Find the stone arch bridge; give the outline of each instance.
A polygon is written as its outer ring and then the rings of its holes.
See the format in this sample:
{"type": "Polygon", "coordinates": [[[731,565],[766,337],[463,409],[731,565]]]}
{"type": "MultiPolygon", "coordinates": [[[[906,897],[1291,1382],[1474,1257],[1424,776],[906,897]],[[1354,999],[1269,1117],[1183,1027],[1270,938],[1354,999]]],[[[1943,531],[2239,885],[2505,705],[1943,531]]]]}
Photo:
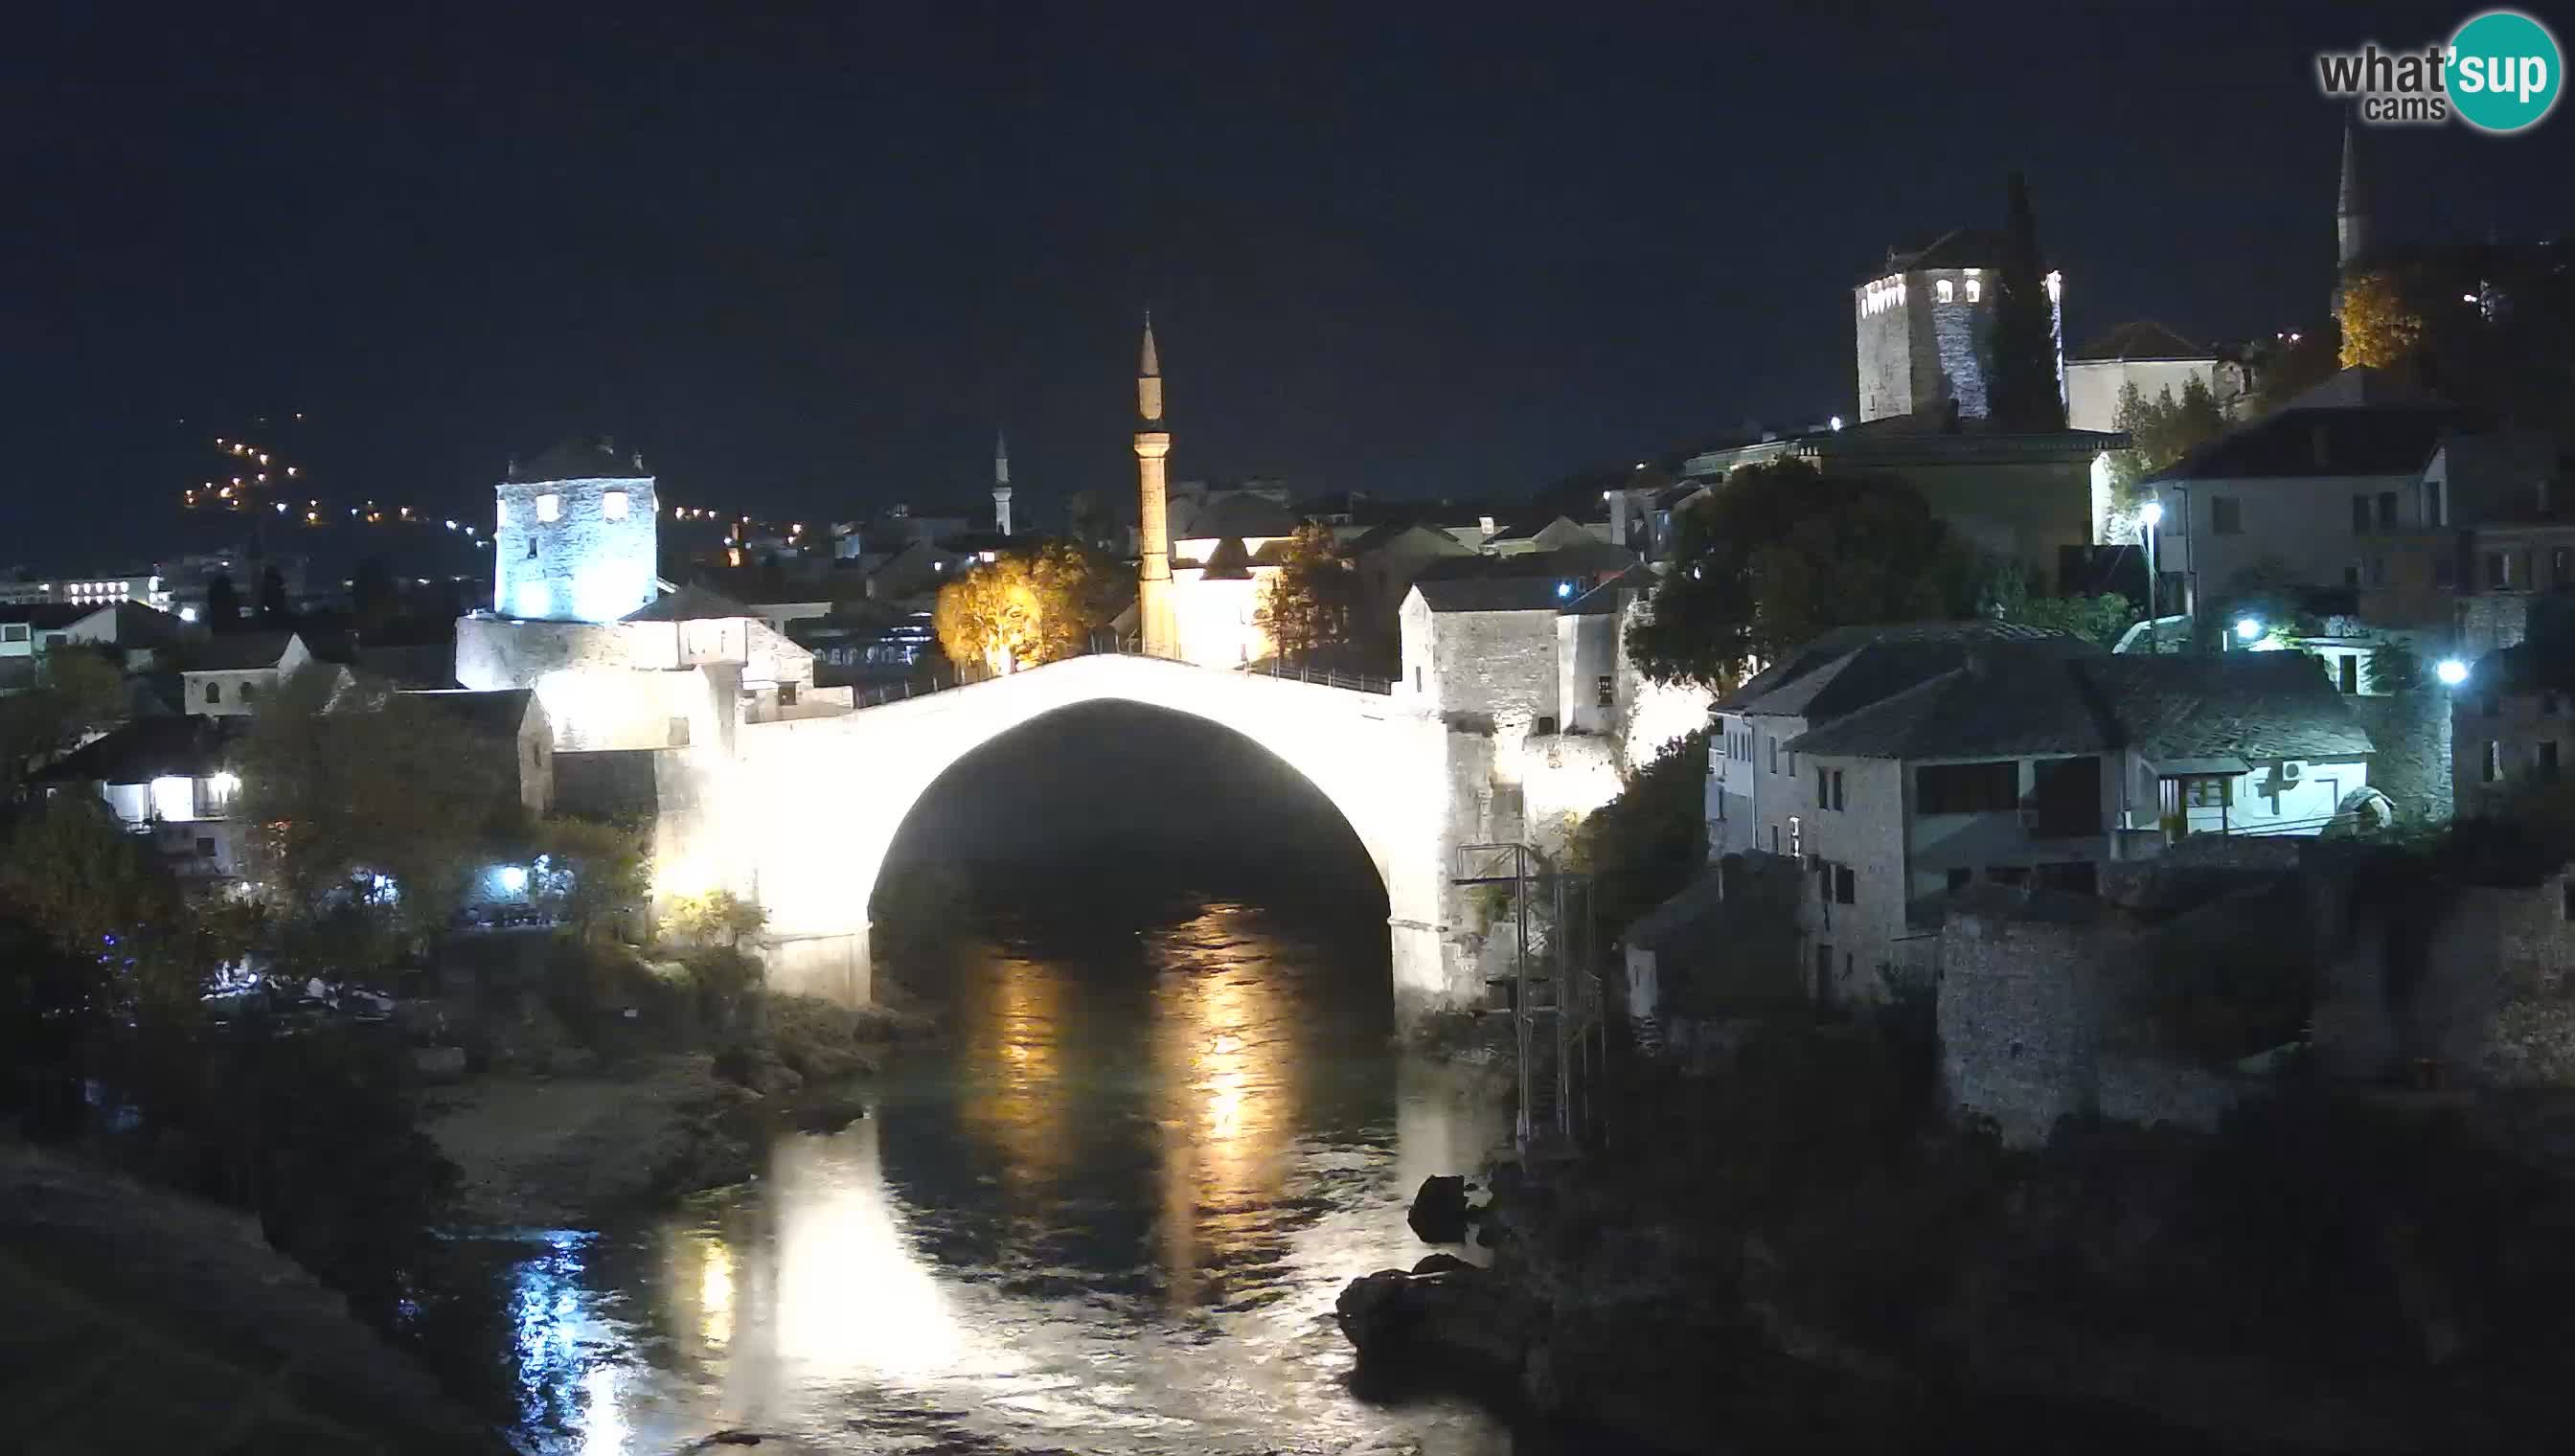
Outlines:
{"type": "Polygon", "coordinates": [[[1483,735],[1457,732],[1398,697],[1142,657],[1102,655],[1076,658],[977,684],[837,715],[740,725],[729,756],[701,765],[694,805],[665,813],[660,854],[694,861],[767,908],[772,984],[847,1001],[865,1001],[873,992],[868,902],[903,821],[944,772],[972,750],[1057,710],[1101,702],[1135,703],[1190,715],[1238,732],[1298,771],[1335,806],[1366,850],[1385,886],[1396,1008],[1402,1020],[1480,995],[1480,977],[1455,931],[1461,899],[1449,881],[1456,843],[1477,836],[1488,753],[1483,735]]]}

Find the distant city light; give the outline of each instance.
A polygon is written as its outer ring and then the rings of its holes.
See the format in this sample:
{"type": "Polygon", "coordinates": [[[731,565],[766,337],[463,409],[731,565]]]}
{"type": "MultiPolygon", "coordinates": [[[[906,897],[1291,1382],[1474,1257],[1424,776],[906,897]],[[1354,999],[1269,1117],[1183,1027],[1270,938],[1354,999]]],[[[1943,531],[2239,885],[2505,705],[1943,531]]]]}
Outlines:
{"type": "Polygon", "coordinates": [[[2438,662],[2435,671],[2436,678],[2443,686],[2455,688],[2463,684],[2469,676],[2468,666],[2460,659],[2450,658],[2438,662]]]}
{"type": "Polygon", "coordinates": [[[182,622],[194,624],[198,619],[198,613],[195,607],[182,607],[178,614],[182,622]]]}
{"type": "Polygon", "coordinates": [[[1843,417],[1836,415],[1829,418],[1829,426],[1830,430],[1837,432],[1844,428],[1843,417]]]}

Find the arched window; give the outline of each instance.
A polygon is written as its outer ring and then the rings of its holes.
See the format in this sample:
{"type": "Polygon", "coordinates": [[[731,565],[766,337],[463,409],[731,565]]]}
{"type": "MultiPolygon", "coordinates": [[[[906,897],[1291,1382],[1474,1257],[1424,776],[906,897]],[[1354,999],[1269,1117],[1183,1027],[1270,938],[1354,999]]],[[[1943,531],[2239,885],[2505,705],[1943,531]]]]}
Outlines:
{"type": "Polygon", "coordinates": [[[1968,279],[1966,283],[1966,301],[1971,304],[1981,301],[1981,282],[1977,279],[1968,279]]]}
{"type": "Polygon", "coordinates": [[[210,705],[219,704],[223,701],[222,696],[222,685],[218,682],[208,682],[205,686],[205,701],[210,705]]]}
{"type": "Polygon", "coordinates": [[[1937,302],[1947,304],[1953,302],[1954,290],[1953,283],[1949,280],[1944,279],[1937,281],[1936,288],[1937,302]]]}
{"type": "Polygon", "coordinates": [[[246,681],[240,685],[236,700],[242,704],[247,705],[255,701],[257,696],[256,684],[246,681]]]}

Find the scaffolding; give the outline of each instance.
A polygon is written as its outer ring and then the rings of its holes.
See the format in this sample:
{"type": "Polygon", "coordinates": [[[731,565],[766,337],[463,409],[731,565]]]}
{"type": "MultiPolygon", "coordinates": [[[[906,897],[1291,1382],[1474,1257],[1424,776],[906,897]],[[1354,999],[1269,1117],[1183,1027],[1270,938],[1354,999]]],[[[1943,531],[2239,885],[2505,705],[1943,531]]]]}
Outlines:
{"type": "Polygon", "coordinates": [[[1452,883],[1465,889],[1491,891],[1506,900],[1506,908],[1487,919],[1487,934],[1509,920],[1510,958],[1507,974],[1487,974],[1488,1008],[1508,1010],[1513,1024],[1518,1091],[1516,1141],[1521,1152],[1573,1154],[1594,1134],[1592,1099],[1604,1053],[1600,979],[1590,954],[1589,878],[1555,866],[1537,847],[1521,841],[1461,844],[1452,883]]]}

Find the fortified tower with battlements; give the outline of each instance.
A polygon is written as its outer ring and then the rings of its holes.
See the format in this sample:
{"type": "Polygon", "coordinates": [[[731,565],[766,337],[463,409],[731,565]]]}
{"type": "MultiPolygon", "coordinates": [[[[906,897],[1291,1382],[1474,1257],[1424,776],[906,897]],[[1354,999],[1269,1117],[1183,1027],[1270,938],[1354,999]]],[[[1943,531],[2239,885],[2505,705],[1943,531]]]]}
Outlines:
{"type": "Polygon", "coordinates": [[[496,487],[498,513],[494,535],[496,616],[523,620],[603,623],[617,621],[655,600],[658,505],[654,480],[636,453],[621,458],[604,437],[595,441],[566,441],[523,467],[514,461],[505,480],[496,487]]]}

